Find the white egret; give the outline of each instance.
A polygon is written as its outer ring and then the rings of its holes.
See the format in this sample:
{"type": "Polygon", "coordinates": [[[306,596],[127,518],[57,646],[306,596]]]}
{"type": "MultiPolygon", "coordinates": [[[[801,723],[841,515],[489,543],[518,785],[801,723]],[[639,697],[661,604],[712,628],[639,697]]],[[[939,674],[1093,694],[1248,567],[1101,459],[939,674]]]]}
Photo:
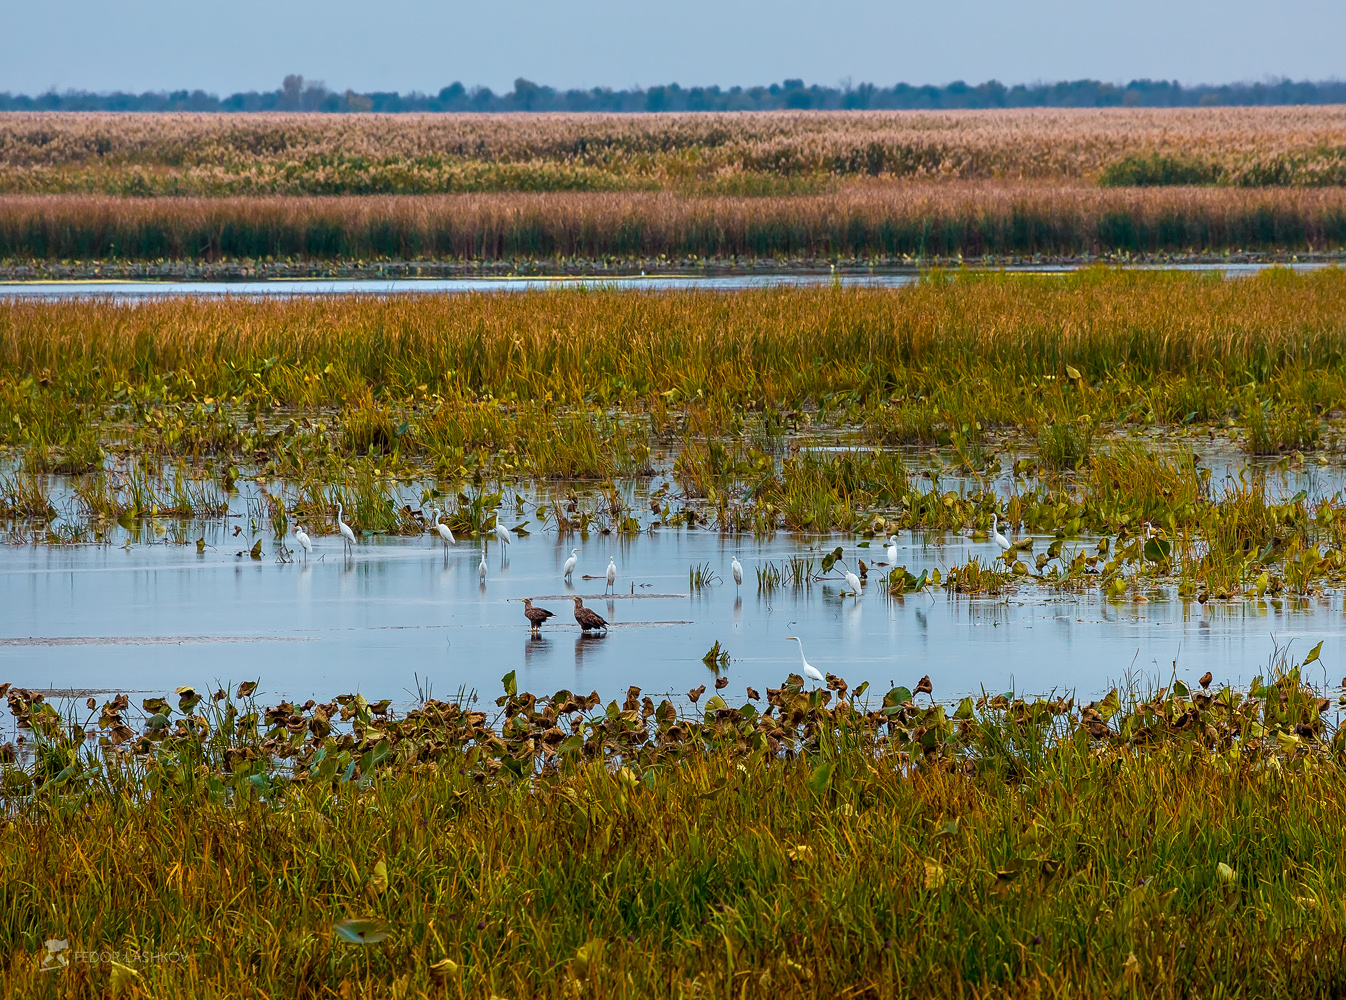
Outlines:
{"type": "Polygon", "coordinates": [[[565,562],[563,566],[563,580],[570,580],[577,563],[580,548],[575,548],[571,550],[571,555],[565,562]]]}
{"type": "Polygon", "coordinates": [[[508,530],[501,524],[498,521],[494,529],[494,533],[497,538],[502,544],[507,545],[511,544],[512,539],[508,530]]]}
{"type": "Polygon", "coordinates": [[[483,583],[486,579],[488,568],[486,558],[486,549],[483,547],[481,558],[478,569],[479,578],[483,583]]]}
{"type": "Polygon", "coordinates": [[[802,671],[805,677],[819,683],[823,682],[825,678],[821,673],[806,660],[802,646],[802,642],[798,637],[786,636],[787,640],[796,641],[799,645],[802,667],[802,671]]]}
{"type": "Polygon", "coordinates": [[[295,529],[295,535],[296,539],[307,555],[311,555],[312,551],[312,543],[309,535],[304,531],[302,527],[297,525],[295,529]]]}
{"type": "Polygon", "coordinates": [[[998,514],[993,513],[993,521],[991,531],[991,535],[993,540],[1002,551],[1007,553],[1013,548],[1012,543],[1002,534],[998,530],[998,514]]]}
{"type": "Polygon", "coordinates": [[[853,572],[847,569],[839,559],[837,564],[841,566],[848,586],[857,597],[862,595],[862,585],[858,576],[853,572]]]}
{"type": "Polygon", "coordinates": [[[431,513],[434,514],[434,527],[441,538],[448,544],[456,544],[456,540],[449,527],[441,523],[443,514],[435,508],[430,507],[431,513]]]}
{"type": "Polygon", "coordinates": [[[743,567],[734,555],[731,562],[731,570],[736,587],[741,586],[743,575],[743,567]]]}
{"type": "Polygon", "coordinates": [[[895,564],[897,556],[897,547],[895,537],[890,536],[887,538],[886,551],[886,555],[887,559],[890,564],[895,564]]]}
{"type": "Polygon", "coordinates": [[[614,557],[610,556],[609,565],[606,572],[606,580],[608,588],[614,587],[617,573],[615,565],[614,557]]]}
{"type": "Polygon", "coordinates": [[[341,503],[338,503],[337,518],[339,530],[347,546],[352,546],[356,543],[356,538],[352,529],[343,519],[344,510],[341,503]]]}

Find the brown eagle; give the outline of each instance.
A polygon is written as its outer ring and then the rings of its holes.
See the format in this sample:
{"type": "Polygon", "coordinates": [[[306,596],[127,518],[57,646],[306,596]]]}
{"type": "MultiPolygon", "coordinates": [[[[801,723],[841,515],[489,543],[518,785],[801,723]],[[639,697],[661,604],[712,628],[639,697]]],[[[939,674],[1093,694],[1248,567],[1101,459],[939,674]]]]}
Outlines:
{"type": "Polygon", "coordinates": [[[577,596],[573,598],[575,603],[574,618],[583,631],[602,629],[605,630],[609,627],[607,621],[595,612],[584,607],[581,598],[577,596]]]}
{"type": "Polygon", "coordinates": [[[548,610],[541,608],[535,608],[532,603],[531,599],[525,598],[523,600],[525,616],[530,624],[531,629],[535,631],[550,618],[555,617],[554,613],[548,610]]]}

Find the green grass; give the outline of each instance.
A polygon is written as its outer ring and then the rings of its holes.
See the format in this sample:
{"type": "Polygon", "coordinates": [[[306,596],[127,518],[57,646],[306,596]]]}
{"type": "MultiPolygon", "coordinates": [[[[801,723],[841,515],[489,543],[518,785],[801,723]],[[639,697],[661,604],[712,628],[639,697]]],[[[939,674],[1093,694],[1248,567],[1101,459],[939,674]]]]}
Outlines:
{"type": "Polygon", "coordinates": [[[200,700],[190,688],[134,711],[125,699],[60,713],[13,689],[10,708],[28,727],[28,757],[0,768],[8,820],[0,830],[0,859],[14,875],[0,886],[0,927],[7,991],[15,995],[264,997],[395,996],[752,996],[1147,995],[1336,996],[1346,972],[1340,899],[1346,890],[1346,740],[1320,695],[1300,683],[1300,667],[1281,656],[1246,693],[1174,682],[1162,690],[1090,703],[1000,695],[944,707],[901,686],[872,701],[837,677],[813,694],[790,682],[753,702],[717,695],[686,716],[630,691],[624,705],[563,691],[540,698],[516,691],[513,673],[490,712],[432,699],[403,716],[356,696],[321,705],[265,707],[247,697],[200,700]],[[124,968],[76,962],[51,974],[38,969],[48,939],[68,940],[71,952],[120,951],[124,968]],[[72,721],[101,735],[102,747],[69,736],[72,721]],[[364,946],[341,940],[357,929],[385,939],[364,946]],[[161,964],[130,960],[131,951],[178,956],[161,964]]]}

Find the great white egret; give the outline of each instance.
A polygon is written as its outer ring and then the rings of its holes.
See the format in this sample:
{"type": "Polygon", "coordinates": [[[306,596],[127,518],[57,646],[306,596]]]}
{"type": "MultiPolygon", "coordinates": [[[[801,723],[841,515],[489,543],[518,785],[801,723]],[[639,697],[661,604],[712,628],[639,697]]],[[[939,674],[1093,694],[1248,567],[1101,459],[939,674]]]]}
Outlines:
{"type": "Polygon", "coordinates": [[[848,569],[838,560],[838,565],[841,565],[847,585],[857,597],[862,595],[862,585],[858,576],[853,572],[848,569]]]}
{"type": "Polygon", "coordinates": [[[431,506],[430,511],[435,515],[434,522],[434,527],[441,538],[448,544],[456,544],[456,540],[449,527],[441,523],[442,516],[442,512],[431,506]]]}
{"type": "Polygon", "coordinates": [[[555,616],[553,612],[546,609],[533,606],[531,598],[523,598],[525,616],[530,624],[531,630],[536,632],[544,622],[555,616]]]}
{"type": "Polygon", "coordinates": [[[296,526],[295,531],[295,535],[296,539],[307,555],[311,555],[312,551],[312,543],[309,535],[305,532],[301,526],[296,526]]]}
{"type": "Polygon", "coordinates": [[[577,563],[580,548],[575,548],[571,550],[571,555],[565,562],[563,566],[563,580],[570,580],[577,563]]]}
{"type": "Polygon", "coordinates": [[[343,508],[341,503],[338,503],[337,519],[340,532],[347,546],[352,546],[356,543],[356,538],[350,526],[343,521],[343,508]]]}
{"type": "Polygon", "coordinates": [[[806,660],[802,646],[802,641],[798,637],[786,636],[787,640],[798,642],[802,666],[802,671],[805,677],[816,682],[820,683],[824,681],[824,676],[806,660]]]}
{"type": "Polygon", "coordinates": [[[897,547],[895,537],[889,536],[887,540],[886,549],[886,557],[890,564],[895,564],[897,556],[897,547]]]}
{"type": "Polygon", "coordinates": [[[478,570],[479,579],[484,582],[486,578],[488,569],[487,565],[485,548],[483,548],[478,570]]]}
{"type": "Polygon", "coordinates": [[[614,557],[610,556],[609,565],[606,572],[606,580],[608,588],[614,587],[617,573],[615,565],[614,557]]]}
{"type": "Polygon", "coordinates": [[[494,533],[497,538],[502,544],[507,545],[511,544],[512,539],[508,530],[497,521],[497,523],[494,529],[494,533]]]}
{"type": "Polygon", "coordinates": [[[1009,552],[1013,546],[1011,542],[1003,535],[998,530],[998,515],[993,512],[993,521],[991,531],[992,538],[999,548],[1004,552],[1009,552]]]}
{"type": "Polygon", "coordinates": [[[736,586],[741,586],[743,575],[743,569],[736,556],[732,557],[731,566],[732,575],[736,586]]]}
{"type": "Polygon", "coordinates": [[[579,624],[583,632],[600,629],[607,630],[608,624],[605,619],[590,609],[583,607],[582,597],[576,596],[573,599],[575,604],[574,613],[575,621],[579,624]]]}

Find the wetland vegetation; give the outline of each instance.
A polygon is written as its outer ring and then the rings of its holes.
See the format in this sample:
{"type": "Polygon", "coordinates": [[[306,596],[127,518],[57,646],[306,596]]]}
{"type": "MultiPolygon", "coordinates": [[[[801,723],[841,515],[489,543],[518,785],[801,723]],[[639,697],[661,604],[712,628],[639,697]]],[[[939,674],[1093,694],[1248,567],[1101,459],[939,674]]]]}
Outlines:
{"type": "MultiPolygon", "coordinates": [[[[1339,463],[1338,415],[1346,398],[1346,277],[1340,271],[1276,272],[1230,281],[1213,275],[1100,271],[1050,276],[937,275],[903,291],[824,289],[718,294],[572,290],[515,296],[146,303],[13,301],[0,310],[0,447],[7,456],[0,505],[13,540],[96,541],[116,522],[218,516],[240,476],[265,484],[257,514],[281,540],[294,522],[324,534],[340,501],[359,532],[421,533],[424,503],[437,504],[455,533],[489,531],[510,503],[538,529],[631,532],[698,523],[728,533],[843,532],[881,538],[897,530],[986,533],[995,514],[1010,532],[1055,536],[1045,549],[1017,545],[995,565],[971,564],[920,578],[890,566],[884,582],[896,595],[939,582],[958,593],[996,593],[1021,584],[1104,591],[1115,600],[1171,584],[1184,599],[1315,593],[1346,581],[1346,501],[1338,494],[1280,496],[1256,467],[1216,478],[1202,451],[1302,467],[1339,463]],[[646,511],[633,509],[613,481],[666,476],[646,511]],[[573,491],[577,480],[594,487],[582,505],[573,491]]],[[[766,577],[807,583],[811,575],[777,567],[766,577]]]]}
{"type": "Polygon", "coordinates": [[[286,259],[536,263],[582,259],[588,267],[765,259],[896,261],[921,258],[1230,253],[1336,254],[1346,245],[1341,108],[1012,110],[969,112],[787,112],[755,114],[421,116],[0,114],[0,257],[15,276],[59,262],[234,261],[253,269],[286,259]]]}
{"type": "Polygon", "coordinates": [[[1318,650],[1298,661],[1281,652],[1246,691],[1178,676],[1151,691],[1114,691],[1093,703],[1002,693],[940,704],[927,677],[879,696],[831,675],[817,688],[792,675],[767,692],[689,691],[684,711],[632,688],[621,702],[564,690],[535,697],[506,675],[499,698],[465,691],[446,701],[423,693],[405,710],[351,693],[323,702],[266,704],[252,681],[230,690],[181,689],[166,697],[66,698],[3,686],[18,733],[0,748],[0,856],[15,873],[0,890],[6,988],[17,994],[256,997],[459,996],[1040,996],[1046,990],[1136,995],[1333,996],[1343,979],[1341,855],[1346,816],[1346,741],[1328,692],[1307,684],[1318,650]]]}

